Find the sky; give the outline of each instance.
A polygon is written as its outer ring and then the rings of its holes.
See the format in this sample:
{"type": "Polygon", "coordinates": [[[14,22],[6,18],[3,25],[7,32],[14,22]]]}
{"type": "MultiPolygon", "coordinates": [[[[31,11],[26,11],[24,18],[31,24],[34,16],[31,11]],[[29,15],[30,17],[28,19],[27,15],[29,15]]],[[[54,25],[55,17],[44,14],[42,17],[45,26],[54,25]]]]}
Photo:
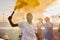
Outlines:
{"type": "MultiPolygon", "coordinates": [[[[41,5],[35,8],[35,9],[32,9],[32,12],[30,7],[30,12],[37,14],[36,17],[38,16],[38,17],[41,17],[41,16],[55,16],[55,15],[60,15],[60,0],[57,0],[51,4],[51,5],[49,4],[49,6],[46,7],[47,4],[46,3],[48,3],[50,0],[48,0],[48,1],[46,0],[47,2],[45,3],[45,2],[43,2],[44,0],[43,1],[42,0],[39,0],[41,4],[40,4],[41,5]],[[41,8],[39,9],[39,8],[41,8]],[[35,10],[33,11],[33,10],[35,10]],[[43,9],[44,9],[44,10],[43,9]],[[43,11],[42,10],[43,10],[43,11]],[[39,14],[40,14],[40,15],[39,14]],[[39,15],[39,16],[38,15],[39,15]]],[[[2,22],[3,16],[6,18],[8,18],[8,16],[10,16],[12,12],[16,2],[16,0],[0,0],[0,19],[2,22]],[[5,14],[3,15],[3,14],[5,14]]],[[[22,11],[20,11],[22,13],[24,12],[24,9],[22,9],[22,11]]],[[[20,15],[20,14],[17,14],[17,15],[20,15]]],[[[27,10],[28,8],[26,8],[27,10]]],[[[26,11],[25,13],[27,13],[26,11]]],[[[21,14],[21,15],[23,15],[23,14],[21,14]]],[[[19,16],[17,16],[18,18],[19,16]]],[[[27,11],[29,12],[28,10],[27,11]]],[[[16,16],[16,15],[15,15],[16,16]]],[[[22,17],[22,16],[21,17],[22,17]]]]}
{"type": "Polygon", "coordinates": [[[53,16],[60,15],[60,0],[57,0],[57,1],[52,4],[52,5],[47,7],[45,10],[44,15],[47,16],[53,16]]]}

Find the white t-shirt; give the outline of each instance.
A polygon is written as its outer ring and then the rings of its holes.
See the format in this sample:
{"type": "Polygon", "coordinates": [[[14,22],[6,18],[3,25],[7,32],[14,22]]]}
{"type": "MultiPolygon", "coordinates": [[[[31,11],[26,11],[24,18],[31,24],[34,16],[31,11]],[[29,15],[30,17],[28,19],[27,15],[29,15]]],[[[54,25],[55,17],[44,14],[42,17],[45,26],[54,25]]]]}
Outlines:
{"type": "Polygon", "coordinates": [[[1,38],[0,38],[0,40],[5,40],[1,38]]]}
{"type": "Polygon", "coordinates": [[[22,40],[37,40],[36,34],[37,32],[37,28],[36,24],[31,23],[33,24],[28,24],[28,22],[21,22],[18,24],[19,26],[22,30],[22,40]]]}

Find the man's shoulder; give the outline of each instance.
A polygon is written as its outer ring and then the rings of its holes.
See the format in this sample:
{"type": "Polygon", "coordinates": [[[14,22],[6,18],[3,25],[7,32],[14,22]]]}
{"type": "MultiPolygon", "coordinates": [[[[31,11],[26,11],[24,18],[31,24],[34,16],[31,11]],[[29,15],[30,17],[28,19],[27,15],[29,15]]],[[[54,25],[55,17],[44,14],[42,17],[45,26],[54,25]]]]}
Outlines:
{"type": "Polygon", "coordinates": [[[18,26],[22,27],[27,23],[23,21],[24,22],[20,22],[19,21],[18,26]]]}
{"type": "Polygon", "coordinates": [[[23,21],[21,21],[17,24],[22,25],[26,23],[27,22],[23,21]]]}
{"type": "Polygon", "coordinates": [[[37,25],[37,23],[33,22],[32,23],[33,25],[37,25]]]}
{"type": "Polygon", "coordinates": [[[21,21],[18,23],[27,23],[25,21],[21,21]]]}

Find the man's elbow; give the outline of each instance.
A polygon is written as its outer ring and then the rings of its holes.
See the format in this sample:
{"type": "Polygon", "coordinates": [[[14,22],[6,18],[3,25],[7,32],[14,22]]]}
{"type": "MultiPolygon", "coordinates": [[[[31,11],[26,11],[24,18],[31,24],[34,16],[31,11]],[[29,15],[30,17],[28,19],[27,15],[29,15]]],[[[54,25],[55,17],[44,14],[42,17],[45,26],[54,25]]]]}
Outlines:
{"type": "Polygon", "coordinates": [[[11,24],[12,27],[17,27],[18,25],[11,24]]]}
{"type": "Polygon", "coordinates": [[[11,25],[13,27],[17,27],[15,25],[11,25]]]}

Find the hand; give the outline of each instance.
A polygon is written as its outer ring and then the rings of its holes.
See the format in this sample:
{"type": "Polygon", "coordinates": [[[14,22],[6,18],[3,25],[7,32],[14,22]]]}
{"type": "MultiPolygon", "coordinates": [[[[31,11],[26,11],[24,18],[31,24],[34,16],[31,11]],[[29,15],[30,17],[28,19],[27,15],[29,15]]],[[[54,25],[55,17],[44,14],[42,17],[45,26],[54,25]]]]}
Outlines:
{"type": "Polygon", "coordinates": [[[11,20],[12,18],[12,16],[10,16],[9,15],[8,20],[11,20]]]}

